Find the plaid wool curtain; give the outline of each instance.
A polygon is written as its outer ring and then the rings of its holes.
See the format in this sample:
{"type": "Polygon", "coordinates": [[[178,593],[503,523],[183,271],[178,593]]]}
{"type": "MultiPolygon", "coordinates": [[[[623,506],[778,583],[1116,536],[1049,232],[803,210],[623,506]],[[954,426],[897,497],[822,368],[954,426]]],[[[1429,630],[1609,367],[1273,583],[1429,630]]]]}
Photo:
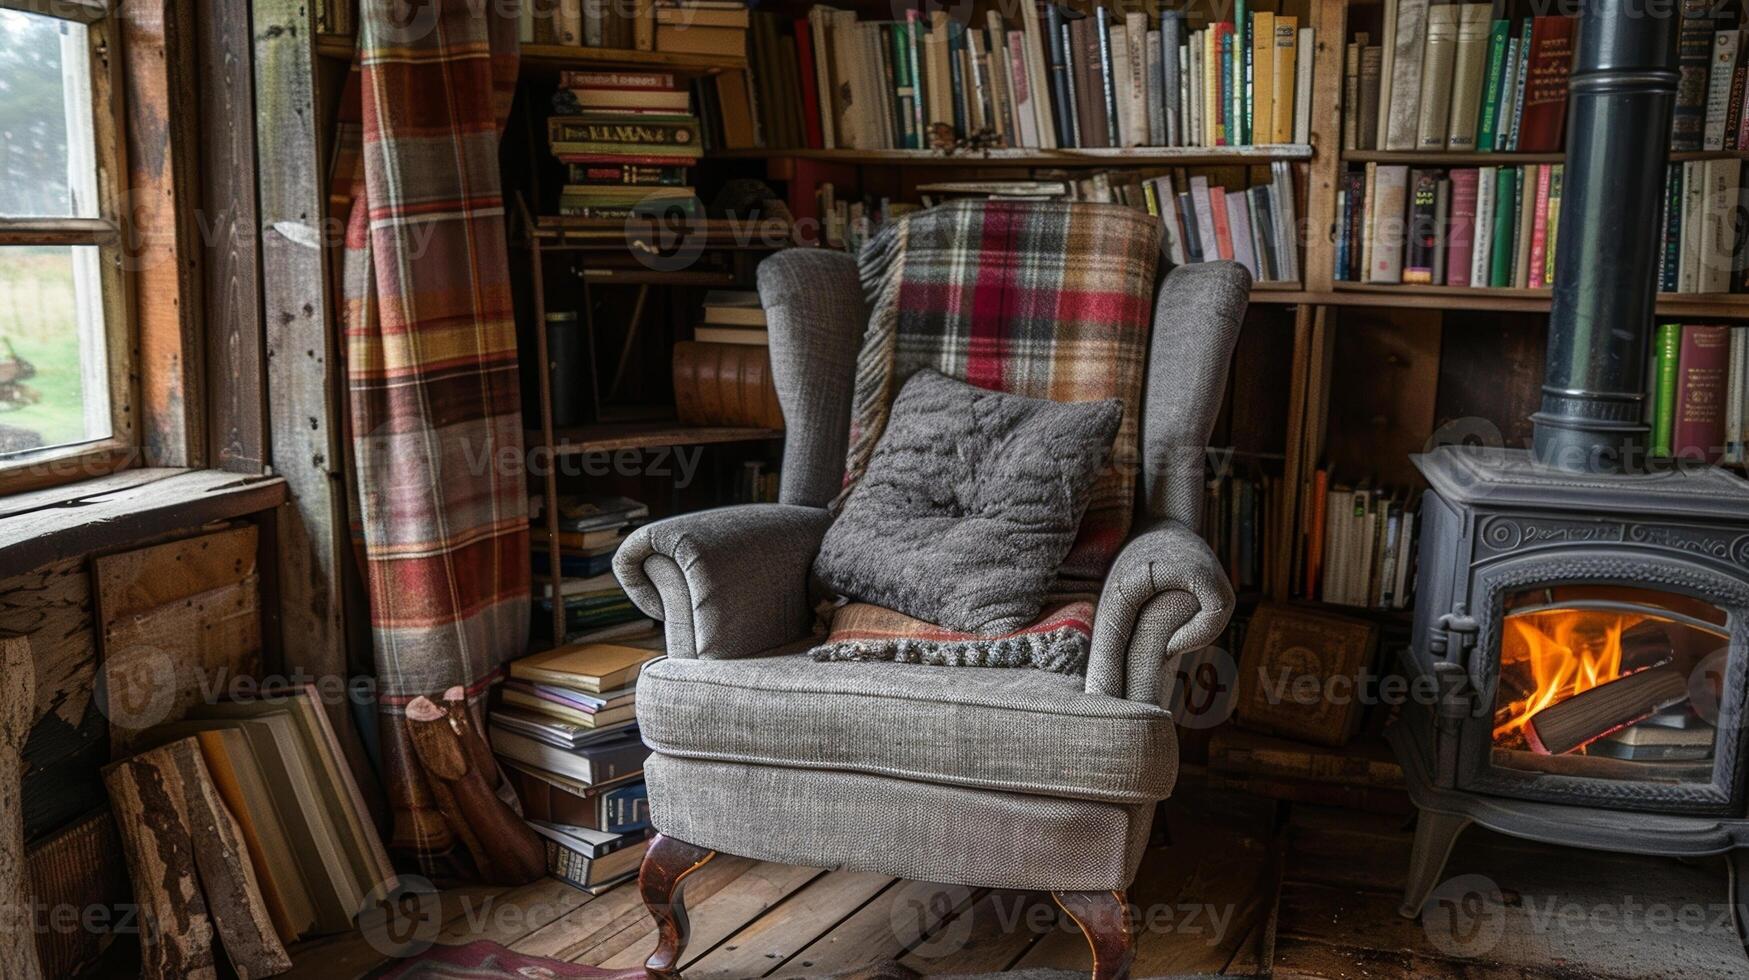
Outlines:
{"type": "Polygon", "coordinates": [[[410,700],[461,685],[473,702],[481,698],[505,661],[524,652],[528,636],[529,551],[515,330],[497,149],[515,88],[518,52],[516,25],[497,5],[465,0],[362,0],[355,72],[342,108],[333,182],[335,213],[348,216],[342,293],[355,527],[360,533],[378,682],[382,774],[394,813],[392,845],[421,859],[448,850],[454,839],[436,810],[405,734],[403,711],[410,700]]]}

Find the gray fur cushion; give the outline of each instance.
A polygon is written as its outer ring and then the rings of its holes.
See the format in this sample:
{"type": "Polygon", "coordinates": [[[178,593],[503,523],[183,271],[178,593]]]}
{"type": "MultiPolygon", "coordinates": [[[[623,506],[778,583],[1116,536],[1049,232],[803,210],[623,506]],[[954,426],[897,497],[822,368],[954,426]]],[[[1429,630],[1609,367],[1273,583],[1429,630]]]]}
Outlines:
{"type": "Polygon", "coordinates": [[[1123,413],[1120,401],[1065,403],[980,389],[927,369],[912,375],[897,395],[886,427],[863,476],[847,497],[813,565],[819,580],[838,593],[951,629],[990,635],[1009,633],[1034,621],[1073,542],[1094,481],[1109,452],[1123,413]]]}

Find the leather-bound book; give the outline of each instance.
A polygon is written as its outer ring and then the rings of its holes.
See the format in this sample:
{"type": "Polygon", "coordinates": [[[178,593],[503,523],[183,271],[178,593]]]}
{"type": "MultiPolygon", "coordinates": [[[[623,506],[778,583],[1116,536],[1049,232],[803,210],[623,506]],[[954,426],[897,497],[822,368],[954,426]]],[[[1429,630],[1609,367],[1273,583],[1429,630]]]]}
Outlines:
{"type": "Polygon", "coordinates": [[[1407,232],[1407,251],[1401,274],[1402,282],[1412,284],[1432,284],[1434,280],[1435,255],[1439,244],[1437,209],[1440,172],[1432,169],[1416,169],[1409,174],[1409,224],[1407,232]]]}
{"type": "Polygon", "coordinates": [[[1672,151],[1700,151],[1703,145],[1706,116],[1706,101],[1708,92],[1714,41],[1714,20],[1712,16],[1715,5],[1708,0],[1683,0],[1678,40],[1678,59],[1679,81],[1672,126],[1671,147],[1672,151]]]}
{"type": "Polygon", "coordinates": [[[1445,149],[1456,152],[1468,152],[1477,149],[1477,125],[1484,93],[1492,23],[1490,19],[1491,7],[1485,3],[1468,3],[1460,7],[1451,91],[1451,103],[1445,138],[1445,149]]]}
{"type": "Polygon", "coordinates": [[[1356,136],[1359,150],[1376,150],[1377,117],[1379,110],[1382,52],[1383,48],[1379,45],[1366,45],[1361,48],[1359,58],[1358,95],[1358,113],[1359,121],[1356,136]]]}
{"type": "Polygon", "coordinates": [[[1723,454],[1726,429],[1725,413],[1729,365],[1730,331],[1726,325],[1683,325],[1677,373],[1671,448],[1676,457],[1702,458],[1715,464],[1723,454]]]}
{"type": "Polygon", "coordinates": [[[1534,19],[1524,107],[1518,149],[1524,152],[1556,152],[1562,149],[1568,97],[1568,78],[1574,47],[1576,20],[1566,16],[1547,16],[1534,19]]]}
{"type": "Polygon", "coordinates": [[[673,358],[673,381],[678,419],[681,423],[691,425],[744,426],[778,430],[783,428],[783,419],[771,374],[768,348],[753,345],[688,342],[676,343],[673,358]]]}
{"type": "Polygon", "coordinates": [[[1422,152],[1445,150],[1449,117],[1452,101],[1452,90],[1461,6],[1456,4],[1441,4],[1429,7],[1427,19],[1427,31],[1422,72],[1415,148],[1422,152]]]}
{"type": "Polygon", "coordinates": [[[1428,0],[1398,0],[1395,10],[1395,37],[1384,37],[1382,42],[1394,46],[1390,58],[1390,99],[1380,110],[1387,118],[1384,150],[1415,150],[1422,86],[1423,56],[1427,40],[1428,0]]]}
{"type": "Polygon", "coordinates": [[[1453,169],[1450,175],[1451,185],[1450,219],[1447,236],[1445,284],[1451,286],[1470,286],[1477,225],[1479,188],[1479,171],[1473,168],[1453,169]]]}

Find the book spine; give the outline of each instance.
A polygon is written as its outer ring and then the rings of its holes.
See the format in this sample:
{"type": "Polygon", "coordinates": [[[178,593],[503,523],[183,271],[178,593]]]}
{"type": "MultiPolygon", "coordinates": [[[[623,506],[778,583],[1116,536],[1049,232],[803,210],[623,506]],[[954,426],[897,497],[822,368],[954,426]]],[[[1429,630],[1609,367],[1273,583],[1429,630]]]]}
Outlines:
{"type": "Polygon", "coordinates": [[[1678,63],[1679,81],[1673,116],[1670,146],[1673,151],[1698,151],[1703,148],[1706,126],[1706,107],[1710,76],[1714,21],[1711,15],[1714,5],[1707,0],[1683,0],[1678,38],[1678,63]]]}
{"type": "Polygon", "coordinates": [[[1396,37],[1384,39],[1394,45],[1389,107],[1380,106],[1387,117],[1385,150],[1415,150],[1422,89],[1423,57],[1428,37],[1428,0],[1397,0],[1395,21],[1396,37]]]}
{"type": "Polygon", "coordinates": [[[1449,286],[1470,286],[1473,256],[1476,245],[1477,212],[1480,201],[1478,170],[1465,168],[1451,171],[1451,186],[1450,222],[1447,237],[1445,284],[1449,286]]]}
{"type": "Polygon", "coordinates": [[[1371,236],[1370,281],[1385,283],[1403,282],[1404,222],[1408,184],[1408,168],[1403,165],[1378,165],[1375,170],[1374,185],[1369,203],[1372,212],[1373,228],[1371,236]]]}
{"type": "Polygon", "coordinates": [[[1546,285],[1544,272],[1548,245],[1548,217],[1549,197],[1553,166],[1544,166],[1539,169],[1535,195],[1535,207],[1531,228],[1528,287],[1535,289],[1546,285]]]}
{"type": "Polygon", "coordinates": [[[1660,289],[1665,292],[1677,293],[1680,283],[1680,256],[1682,237],[1681,219],[1682,215],[1684,166],[1680,163],[1671,163],[1667,168],[1665,195],[1663,206],[1663,245],[1660,289]]]}
{"type": "Polygon", "coordinates": [[[1169,146],[1167,120],[1168,104],[1167,99],[1168,91],[1164,83],[1165,73],[1164,64],[1163,33],[1158,30],[1145,32],[1144,63],[1146,99],[1146,110],[1148,114],[1148,133],[1147,146],[1169,146]]]}
{"type": "Polygon", "coordinates": [[[1507,150],[1515,152],[1522,149],[1521,140],[1529,73],[1532,36],[1534,28],[1534,19],[1526,19],[1518,45],[1517,76],[1514,82],[1512,119],[1507,150]]]}
{"type": "Polygon", "coordinates": [[[1485,82],[1474,147],[1480,152],[1493,152],[1496,148],[1495,143],[1503,89],[1503,74],[1506,70],[1506,59],[1510,22],[1501,18],[1492,22],[1490,26],[1485,82]]]}
{"type": "Polygon", "coordinates": [[[1656,457],[1667,458],[1672,455],[1673,411],[1676,395],[1678,362],[1682,341],[1682,327],[1677,324],[1661,324],[1657,330],[1654,343],[1654,387],[1650,420],[1651,454],[1656,457]]]}
{"type": "Polygon", "coordinates": [[[1729,115],[1732,79],[1738,54],[1739,31],[1734,30],[1720,30],[1715,32],[1710,55],[1708,89],[1706,98],[1702,150],[1717,151],[1724,148],[1726,127],[1729,115]]]}
{"type": "Polygon", "coordinates": [[[1077,77],[1077,56],[1073,43],[1075,39],[1071,25],[1064,23],[1059,30],[1065,59],[1063,79],[1065,97],[1062,117],[1070,135],[1062,145],[1066,147],[1077,147],[1089,145],[1083,142],[1082,88],[1077,77]]]}
{"type": "Polygon", "coordinates": [[[1344,59],[1341,137],[1342,147],[1346,150],[1360,149],[1358,133],[1362,124],[1360,82],[1360,60],[1362,45],[1357,41],[1352,41],[1346,46],[1344,59]]]}
{"type": "Polygon", "coordinates": [[[1048,61],[1056,134],[1059,147],[1070,148],[1078,145],[1073,127],[1073,97],[1070,91],[1065,53],[1067,49],[1065,34],[1067,27],[1063,20],[1060,7],[1048,3],[1046,10],[1048,61]]]}
{"type": "Polygon", "coordinates": [[[1275,31],[1272,73],[1275,89],[1272,124],[1269,137],[1271,143],[1284,144],[1294,142],[1295,106],[1297,102],[1297,18],[1277,14],[1275,21],[1275,31]]]}
{"type": "Polygon", "coordinates": [[[1312,79],[1315,47],[1313,29],[1309,27],[1298,28],[1296,47],[1296,77],[1293,121],[1294,131],[1293,143],[1305,145],[1310,143],[1312,79]]]}
{"type": "Polygon", "coordinates": [[[1730,151],[1745,147],[1741,137],[1745,85],[1749,80],[1749,61],[1743,50],[1744,31],[1739,30],[1736,54],[1729,84],[1727,115],[1723,143],[1723,148],[1730,151]]]}
{"type": "Polygon", "coordinates": [[[1096,8],[1096,38],[1098,57],[1098,78],[1102,93],[1105,128],[1105,146],[1112,147],[1122,146],[1117,86],[1119,81],[1114,77],[1114,59],[1112,47],[1112,34],[1109,8],[1103,7],[1096,8]]]}
{"type": "Polygon", "coordinates": [[[1231,23],[1223,23],[1217,34],[1219,49],[1217,75],[1219,96],[1217,106],[1219,125],[1217,145],[1238,145],[1239,132],[1236,108],[1238,100],[1243,97],[1236,92],[1234,81],[1235,32],[1231,23]]]}
{"type": "Polygon", "coordinates": [[[1435,241],[1432,271],[1433,285],[1446,285],[1446,277],[1448,257],[1448,230],[1450,226],[1449,212],[1451,200],[1451,181],[1447,178],[1441,177],[1436,184],[1436,197],[1435,216],[1433,226],[1435,241]]]}
{"type": "Polygon", "coordinates": [[[1502,167],[1498,170],[1494,204],[1493,243],[1487,285],[1497,288],[1510,287],[1512,279],[1512,261],[1517,231],[1515,224],[1517,212],[1516,206],[1519,171],[1514,167],[1502,167]]]}
{"type": "Polygon", "coordinates": [[[1705,460],[1716,464],[1722,455],[1725,438],[1724,410],[1729,363],[1730,327],[1683,325],[1681,335],[1673,412],[1671,447],[1673,456],[1705,460]]]}
{"type": "Polygon", "coordinates": [[[1453,97],[1452,90],[1455,67],[1459,14],[1462,8],[1459,4],[1441,4],[1430,7],[1427,18],[1427,33],[1424,51],[1415,148],[1424,152],[1445,150],[1448,122],[1453,97]]]}
{"type": "Polygon", "coordinates": [[[1181,11],[1166,11],[1161,14],[1161,71],[1164,96],[1164,113],[1165,123],[1162,139],[1156,141],[1165,146],[1185,146],[1183,127],[1183,104],[1181,82],[1180,48],[1183,42],[1183,17],[1181,11]]]}
{"type": "Polygon", "coordinates": [[[1478,148],[1478,121],[1486,86],[1486,70],[1491,48],[1490,6],[1484,3],[1469,3],[1460,7],[1457,41],[1452,81],[1451,108],[1447,123],[1445,150],[1457,152],[1467,152],[1478,148]]]}
{"type": "Polygon", "coordinates": [[[1410,193],[1409,228],[1407,234],[1407,251],[1401,274],[1401,281],[1410,284],[1432,284],[1434,280],[1435,252],[1438,242],[1438,229],[1436,214],[1439,177],[1437,170],[1416,169],[1409,176],[1410,193]]]}
{"type": "Polygon", "coordinates": [[[1745,424],[1745,389],[1749,382],[1749,327],[1731,327],[1729,355],[1729,371],[1725,407],[1725,450],[1723,462],[1741,465],[1745,459],[1744,446],[1745,424]]]}
{"type": "Polygon", "coordinates": [[[1560,226],[1559,219],[1561,203],[1563,198],[1563,187],[1564,165],[1554,164],[1549,166],[1549,192],[1548,213],[1546,223],[1546,243],[1543,271],[1543,285],[1552,287],[1560,241],[1559,230],[1560,226]]]}

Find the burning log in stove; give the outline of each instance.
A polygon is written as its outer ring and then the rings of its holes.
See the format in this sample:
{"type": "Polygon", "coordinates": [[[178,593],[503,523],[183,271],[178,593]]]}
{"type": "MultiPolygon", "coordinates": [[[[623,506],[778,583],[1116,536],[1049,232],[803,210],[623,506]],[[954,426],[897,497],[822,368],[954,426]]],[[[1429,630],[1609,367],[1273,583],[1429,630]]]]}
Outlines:
{"type": "Polygon", "coordinates": [[[1658,712],[1688,700],[1688,686],[1685,676],[1667,663],[1629,673],[1553,704],[1531,716],[1523,728],[1531,751],[1545,755],[1559,755],[1574,751],[1596,740],[1645,720],[1658,712]]]}

